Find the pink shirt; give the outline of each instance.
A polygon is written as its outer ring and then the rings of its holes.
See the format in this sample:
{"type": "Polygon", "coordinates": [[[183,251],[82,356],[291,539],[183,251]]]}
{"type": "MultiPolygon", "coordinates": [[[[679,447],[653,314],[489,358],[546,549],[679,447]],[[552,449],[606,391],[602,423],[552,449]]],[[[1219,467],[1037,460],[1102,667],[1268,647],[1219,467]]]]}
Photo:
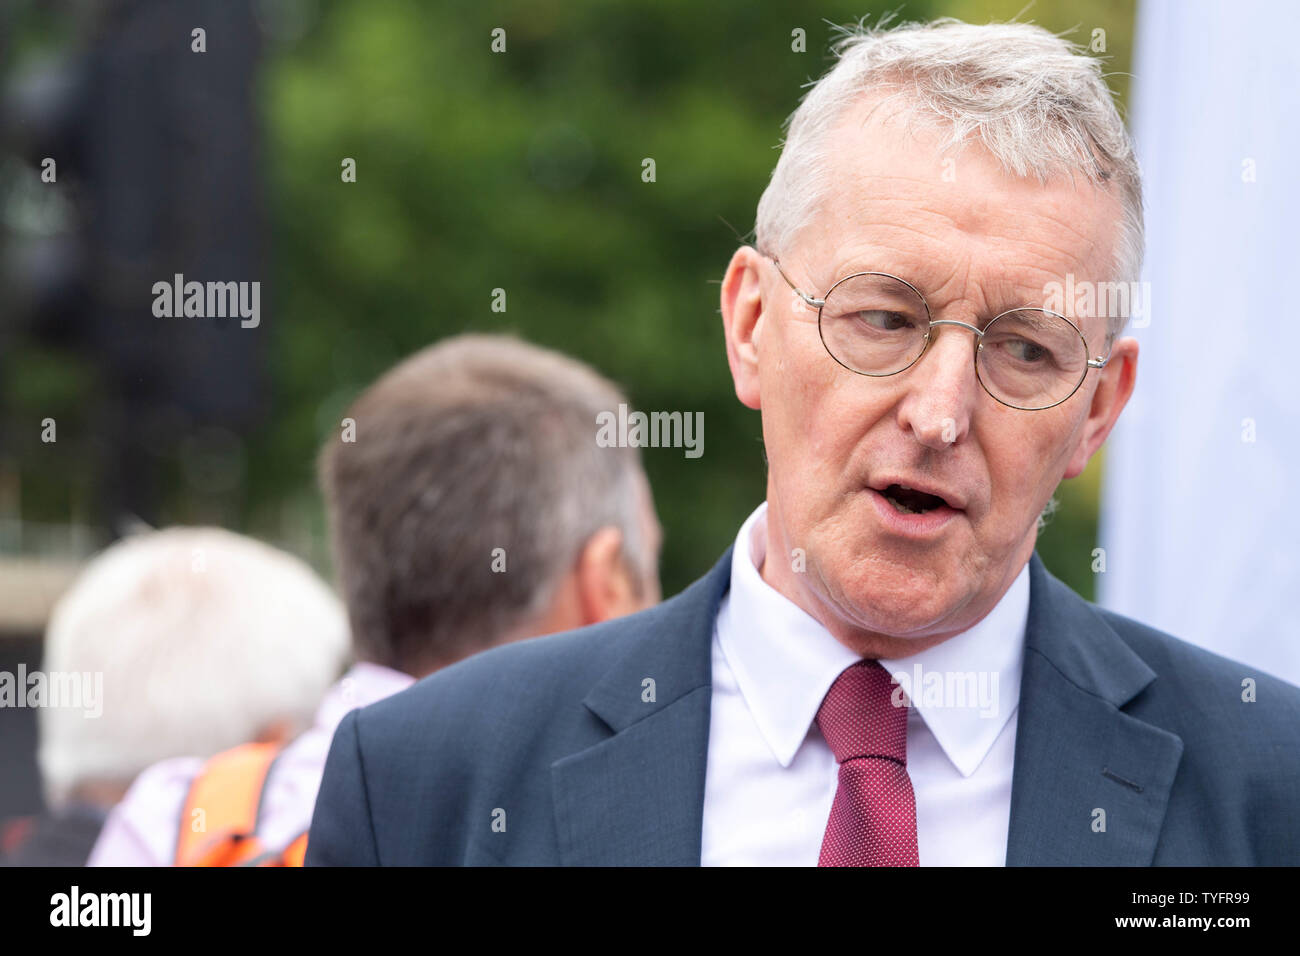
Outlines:
{"type": "MultiPolygon", "coordinates": [[[[309,827],[329,748],[336,727],[349,710],[373,703],[401,691],[415,682],[409,675],[375,664],[357,663],[329,690],[318,709],[313,726],[294,740],[281,753],[270,771],[264,791],[259,836],[268,848],[283,848],[309,827]]],[[[170,866],[174,857],[186,797],[204,759],[187,757],[161,761],[139,774],[122,801],[110,812],[86,866],[170,866]]]]}

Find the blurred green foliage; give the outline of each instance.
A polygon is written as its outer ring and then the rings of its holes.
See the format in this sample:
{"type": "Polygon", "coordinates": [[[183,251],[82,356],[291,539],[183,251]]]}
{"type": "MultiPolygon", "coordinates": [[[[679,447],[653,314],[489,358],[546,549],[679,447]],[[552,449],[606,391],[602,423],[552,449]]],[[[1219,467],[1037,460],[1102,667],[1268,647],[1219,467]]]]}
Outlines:
{"type": "MultiPolygon", "coordinates": [[[[750,235],[756,203],[775,163],[782,125],[808,83],[827,69],[830,26],[880,14],[856,1],[821,3],[675,0],[437,3],[414,0],[337,0],[301,7],[309,17],[269,42],[259,87],[271,229],[270,336],[274,404],[265,427],[251,437],[236,519],[247,530],[278,539],[286,502],[319,531],[322,517],[313,492],[313,456],[356,393],[397,359],[435,340],[464,330],[509,331],[584,359],[623,385],[639,408],[705,412],[705,454],[688,460],[679,449],[644,450],[665,534],[664,593],[673,593],[711,566],[765,490],[759,417],[735,400],[727,368],[718,313],[719,281],[734,248],[750,235]],[[506,29],[507,53],[491,53],[491,30],[506,29]],[[807,53],[791,52],[791,30],[807,30],[807,53]],[[357,182],[340,181],[343,158],[356,159],[357,182]],[[495,288],[507,290],[507,312],[490,310],[495,288]],[[640,178],[645,157],[656,162],[656,182],[640,178]]],[[[1085,595],[1092,595],[1098,473],[1096,462],[1084,476],[1061,487],[1061,507],[1039,546],[1050,567],[1085,595]]],[[[1044,0],[1021,15],[1085,44],[1094,28],[1105,29],[1112,70],[1127,70],[1133,10],[1129,0],[1044,0]]],[[[1024,9],[1024,1],[933,0],[898,4],[900,18],[1012,19],[1024,9]]],[[[193,491],[178,483],[169,510],[177,521],[193,514],[193,491]]]]}

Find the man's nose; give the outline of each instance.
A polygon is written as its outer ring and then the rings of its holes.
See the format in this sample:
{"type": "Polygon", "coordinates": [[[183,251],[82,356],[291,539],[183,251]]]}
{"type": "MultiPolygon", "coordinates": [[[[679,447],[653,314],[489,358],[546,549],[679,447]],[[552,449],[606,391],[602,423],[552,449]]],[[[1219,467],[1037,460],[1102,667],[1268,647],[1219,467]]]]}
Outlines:
{"type": "Polygon", "coordinates": [[[901,428],[912,433],[925,446],[941,450],[963,439],[969,431],[971,417],[980,388],[975,372],[973,357],[977,338],[974,327],[953,321],[940,321],[932,324],[929,345],[920,359],[904,373],[906,392],[898,407],[898,422],[901,428]]]}

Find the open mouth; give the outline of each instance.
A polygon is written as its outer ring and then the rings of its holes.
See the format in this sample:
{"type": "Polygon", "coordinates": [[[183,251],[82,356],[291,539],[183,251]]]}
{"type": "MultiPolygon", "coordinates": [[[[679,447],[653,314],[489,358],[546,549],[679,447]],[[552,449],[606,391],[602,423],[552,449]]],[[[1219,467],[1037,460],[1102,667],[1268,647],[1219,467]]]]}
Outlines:
{"type": "Polygon", "coordinates": [[[909,488],[896,483],[886,487],[880,493],[897,511],[903,514],[922,514],[940,507],[945,507],[947,503],[943,498],[909,488]]]}

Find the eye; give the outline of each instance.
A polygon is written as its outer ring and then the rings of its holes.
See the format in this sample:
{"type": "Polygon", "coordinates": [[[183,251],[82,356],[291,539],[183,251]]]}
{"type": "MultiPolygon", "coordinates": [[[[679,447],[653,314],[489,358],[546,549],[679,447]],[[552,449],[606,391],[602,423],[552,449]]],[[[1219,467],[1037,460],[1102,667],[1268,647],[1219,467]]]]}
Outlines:
{"type": "Polygon", "coordinates": [[[909,329],[914,327],[914,322],[908,315],[894,311],[880,310],[859,310],[851,316],[860,323],[882,331],[897,331],[909,329]]]}
{"type": "Polygon", "coordinates": [[[990,358],[1012,363],[1023,369],[1034,368],[1044,368],[1057,364],[1057,354],[1050,345],[1037,342],[1030,338],[1010,335],[985,338],[979,349],[990,358]]]}
{"type": "Polygon", "coordinates": [[[1051,357],[1050,351],[1042,345],[1023,338],[1013,338],[1002,343],[1002,347],[1009,353],[1012,358],[1027,364],[1039,364],[1051,357]]]}

